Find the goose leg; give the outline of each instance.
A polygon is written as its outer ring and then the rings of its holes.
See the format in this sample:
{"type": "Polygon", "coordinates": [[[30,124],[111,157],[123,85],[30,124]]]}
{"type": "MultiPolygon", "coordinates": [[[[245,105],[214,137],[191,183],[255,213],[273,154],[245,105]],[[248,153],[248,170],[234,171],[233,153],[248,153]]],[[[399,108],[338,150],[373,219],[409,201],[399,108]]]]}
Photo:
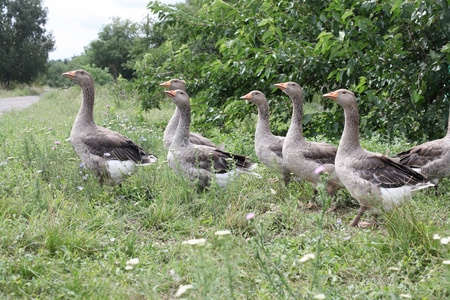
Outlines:
{"type": "Polygon", "coordinates": [[[361,206],[358,212],[356,217],[355,218],[351,223],[350,226],[355,227],[356,227],[361,217],[367,209],[367,207],[365,206],[361,206]]]}

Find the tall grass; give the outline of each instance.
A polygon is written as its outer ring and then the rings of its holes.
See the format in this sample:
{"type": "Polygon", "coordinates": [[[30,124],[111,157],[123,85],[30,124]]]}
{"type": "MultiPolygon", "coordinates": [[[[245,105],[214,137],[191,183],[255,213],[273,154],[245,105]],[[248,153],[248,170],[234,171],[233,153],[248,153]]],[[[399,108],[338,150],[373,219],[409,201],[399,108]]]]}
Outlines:
{"type": "MultiPolygon", "coordinates": [[[[432,236],[450,237],[449,210],[450,186],[448,180],[442,180],[437,197],[432,193],[421,193],[415,196],[412,203],[383,217],[377,230],[354,229],[347,226],[358,210],[347,193],[341,192],[336,196],[345,206],[330,214],[324,214],[320,205],[307,208],[314,195],[311,184],[293,182],[286,188],[274,172],[262,166],[258,171],[263,177],[243,176],[224,191],[215,185],[207,192],[198,191],[186,180],[172,172],[165,161],[166,153],[162,145],[163,130],[174,109],[170,104],[160,110],[142,113],[135,102],[116,102],[107,88],[97,88],[95,118],[97,123],[125,134],[159,157],[158,164],[141,169],[119,187],[102,186],[83,166],[67,140],[81,100],[79,87],[69,89],[47,94],[38,102],[25,111],[5,113],[0,119],[0,298],[7,298],[172,299],[181,285],[189,287],[180,297],[195,299],[234,299],[311,298],[322,293],[329,299],[373,299],[398,298],[402,294],[425,299],[445,299],[449,297],[449,268],[441,262],[450,259],[449,247],[432,236]],[[205,245],[190,246],[182,241],[206,238],[205,245]],[[311,252],[316,254],[314,259],[305,262],[302,258],[311,252]],[[126,264],[133,257],[140,261],[134,265],[126,264]],[[215,235],[220,230],[229,230],[231,234],[215,235]],[[252,211],[256,216],[249,221],[245,216],[252,211]]],[[[214,130],[213,142],[226,144],[226,149],[249,155],[255,160],[252,129],[251,124],[227,135],[214,130]]],[[[362,142],[365,148],[380,152],[389,147],[393,154],[407,146],[401,139],[390,141],[373,138],[362,142]]]]}

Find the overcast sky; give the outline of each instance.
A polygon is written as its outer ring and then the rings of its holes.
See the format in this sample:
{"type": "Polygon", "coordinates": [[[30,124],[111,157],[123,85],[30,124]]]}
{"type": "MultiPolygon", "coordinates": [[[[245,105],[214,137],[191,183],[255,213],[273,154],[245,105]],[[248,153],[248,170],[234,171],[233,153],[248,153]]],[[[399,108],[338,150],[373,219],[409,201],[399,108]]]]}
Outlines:
{"type": "MultiPolygon", "coordinates": [[[[150,0],[47,0],[43,0],[43,6],[47,7],[48,11],[46,28],[48,32],[52,32],[56,42],[54,51],[49,54],[49,59],[53,60],[71,58],[76,55],[80,55],[84,51],[84,47],[97,38],[103,26],[112,22],[111,17],[119,17],[122,19],[129,19],[136,22],[141,22],[149,12],[146,7],[150,0]]],[[[173,4],[184,0],[162,0],[161,2],[168,4],[173,4]]]]}

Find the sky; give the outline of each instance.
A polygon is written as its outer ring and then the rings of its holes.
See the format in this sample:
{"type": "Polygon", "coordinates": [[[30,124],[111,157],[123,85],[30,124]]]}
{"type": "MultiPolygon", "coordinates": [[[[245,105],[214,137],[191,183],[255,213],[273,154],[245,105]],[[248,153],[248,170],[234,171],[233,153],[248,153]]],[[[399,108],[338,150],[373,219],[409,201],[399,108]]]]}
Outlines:
{"type": "MultiPolygon", "coordinates": [[[[135,22],[141,22],[149,12],[146,7],[150,0],[48,0],[44,0],[42,5],[48,9],[46,28],[47,32],[51,32],[55,40],[55,50],[49,53],[49,60],[69,59],[74,56],[82,54],[87,45],[98,37],[98,33],[102,30],[103,26],[112,23],[112,17],[118,17],[131,20],[135,22]]],[[[184,0],[162,0],[161,2],[167,4],[175,4],[184,0]]]]}

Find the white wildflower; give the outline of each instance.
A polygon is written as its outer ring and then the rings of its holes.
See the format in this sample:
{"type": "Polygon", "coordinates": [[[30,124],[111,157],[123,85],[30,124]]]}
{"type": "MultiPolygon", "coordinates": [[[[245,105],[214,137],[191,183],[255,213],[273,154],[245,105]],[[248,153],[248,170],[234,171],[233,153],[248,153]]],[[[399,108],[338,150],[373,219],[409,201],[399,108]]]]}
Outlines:
{"type": "Polygon", "coordinates": [[[169,275],[172,275],[170,276],[174,279],[173,280],[177,281],[181,280],[181,279],[180,275],[177,274],[174,269],[172,269],[169,271],[169,275]]]}
{"type": "Polygon", "coordinates": [[[129,265],[128,264],[125,268],[125,270],[132,270],[133,268],[133,266],[129,265]]]}
{"type": "Polygon", "coordinates": [[[434,234],[433,237],[434,240],[441,239],[441,238],[438,234],[434,234]]]}
{"type": "Polygon", "coordinates": [[[180,286],[175,294],[175,297],[179,297],[184,294],[188,290],[193,288],[193,285],[189,285],[191,284],[187,285],[182,285],[180,286]]]}
{"type": "Polygon", "coordinates": [[[450,260],[445,260],[447,261],[443,261],[443,264],[448,265],[450,265],[450,260]]]}
{"type": "Polygon", "coordinates": [[[128,265],[137,265],[139,262],[139,258],[133,258],[129,260],[125,263],[128,265]]]}
{"type": "Polygon", "coordinates": [[[400,271],[400,269],[396,267],[392,267],[388,268],[388,271],[400,271]]]}
{"type": "Polygon", "coordinates": [[[440,242],[445,245],[449,243],[450,242],[450,238],[442,238],[440,242]]]}
{"type": "Polygon", "coordinates": [[[271,188],[270,191],[271,193],[275,195],[276,193],[276,191],[275,190],[271,188]]]}
{"type": "Polygon", "coordinates": [[[407,294],[400,294],[399,297],[402,298],[408,299],[412,299],[411,295],[407,294]]]}
{"type": "Polygon", "coordinates": [[[231,234],[231,231],[229,230],[221,230],[214,233],[214,234],[218,236],[229,235],[231,234]]]}
{"type": "Polygon", "coordinates": [[[300,262],[306,262],[315,258],[315,255],[313,254],[307,254],[303,256],[299,261],[300,262]]]}
{"type": "Polygon", "coordinates": [[[314,296],[313,299],[326,299],[326,296],[323,294],[318,294],[314,296]]]}
{"type": "Polygon", "coordinates": [[[183,241],[182,243],[183,245],[185,244],[193,246],[204,246],[206,242],[206,239],[202,238],[200,239],[192,239],[187,241],[183,241]]]}

